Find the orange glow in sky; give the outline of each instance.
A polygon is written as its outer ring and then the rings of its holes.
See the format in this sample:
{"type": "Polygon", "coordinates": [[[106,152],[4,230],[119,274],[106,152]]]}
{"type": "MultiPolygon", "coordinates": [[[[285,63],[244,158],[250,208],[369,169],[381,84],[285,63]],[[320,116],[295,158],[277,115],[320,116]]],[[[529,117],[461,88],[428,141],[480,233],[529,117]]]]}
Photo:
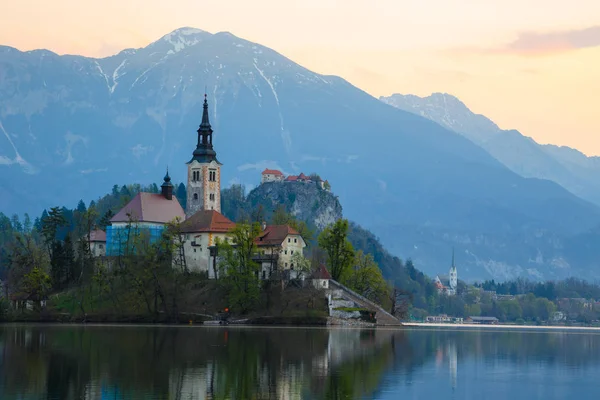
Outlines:
{"type": "Polygon", "coordinates": [[[516,129],[540,142],[572,146],[590,155],[600,155],[600,126],[598,94],[600,90],[600,1],[594,0],[397,0],[277,0],[223,0],[219,1],[197,0],[101,0],[21,0],[0,2],[0,44],[12,46],[22,50],[45,48],[61,54],[67,53],[98,57],[111,55],[125,48],[144,46],[177,28],[188,26],[212,32],[228,31],[240,37],[272,48],[308,68],[320,73],[339,75],[374,96],[396,93],[426,95],[436,91],[456,95],[475,112],[486,115],[504,129],[516,129]]]}

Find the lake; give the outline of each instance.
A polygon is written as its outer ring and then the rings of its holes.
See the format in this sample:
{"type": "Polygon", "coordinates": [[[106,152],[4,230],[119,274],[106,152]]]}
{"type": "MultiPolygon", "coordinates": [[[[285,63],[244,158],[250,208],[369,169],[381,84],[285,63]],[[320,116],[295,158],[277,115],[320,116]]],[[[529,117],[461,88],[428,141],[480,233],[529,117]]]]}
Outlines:
{"type": "Polygon", "coordinates": [[[600,333],[593,332],[473,330],[441,329],[370,330],[364,329],[214,327],[37,325],[0,325],[0,399],[355,399],[597,399],[600,395],[600,333]]]}

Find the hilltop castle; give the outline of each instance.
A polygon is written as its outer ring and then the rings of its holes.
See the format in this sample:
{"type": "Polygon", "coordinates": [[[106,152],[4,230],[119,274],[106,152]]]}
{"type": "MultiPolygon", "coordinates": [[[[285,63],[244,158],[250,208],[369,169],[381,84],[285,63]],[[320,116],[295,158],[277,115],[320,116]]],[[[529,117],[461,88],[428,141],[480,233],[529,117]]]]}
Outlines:
{"type": "Polygon", "coordinates": [[[272,182],[286,183],[290,182],[311,183],[316,182],[321,188],[325,190],[330,191],[331,188],[329,182],[326,180],[321,179],[321,177],[317,175],[306,176],[305,174],[301,173],[298,175],[290,175],[286,177],[281,171],[273,169],[265,169],[262,173],[261,180],[261,184],[272,182]]]}

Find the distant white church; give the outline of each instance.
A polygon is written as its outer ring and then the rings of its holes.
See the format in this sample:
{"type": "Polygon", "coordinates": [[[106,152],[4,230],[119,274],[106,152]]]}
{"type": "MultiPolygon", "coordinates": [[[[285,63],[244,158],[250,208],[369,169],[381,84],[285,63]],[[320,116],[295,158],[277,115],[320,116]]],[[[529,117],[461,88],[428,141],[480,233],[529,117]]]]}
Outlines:
{"type": "Polygon", "coordinates": [[[434,282],[437,288],[439,294],[445,294],[451,296],[456,295],[457,291],[457,282],[458,284],[457,269],[455,263],[454,251],[453,250],[452,259],[452,263],[448,275],[437,275],[434,282]]]}

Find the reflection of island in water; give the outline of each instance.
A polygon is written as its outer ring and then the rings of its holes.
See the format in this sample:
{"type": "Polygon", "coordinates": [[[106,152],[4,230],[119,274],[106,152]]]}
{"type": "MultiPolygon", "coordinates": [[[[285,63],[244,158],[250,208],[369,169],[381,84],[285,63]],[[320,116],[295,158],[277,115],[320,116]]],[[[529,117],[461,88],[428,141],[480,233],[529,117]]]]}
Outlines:
{"type": "Polygon", "coordinates": [[[600,363],[600,336],[553,333],[428,331],[280,328],[111,327],[107,326],[5,326],[0,329],[0,398],[5,399],[202,399],[272,399],[371,398],[384,389],[390,390],[410,383],[414,374],[427,364],[448,371],[448,389],[452,390],[461,383],[459,366],[466,360],[475,359],[503,360],[514,364],[543,363],[569,367],[581,367],[600,363]]]}

